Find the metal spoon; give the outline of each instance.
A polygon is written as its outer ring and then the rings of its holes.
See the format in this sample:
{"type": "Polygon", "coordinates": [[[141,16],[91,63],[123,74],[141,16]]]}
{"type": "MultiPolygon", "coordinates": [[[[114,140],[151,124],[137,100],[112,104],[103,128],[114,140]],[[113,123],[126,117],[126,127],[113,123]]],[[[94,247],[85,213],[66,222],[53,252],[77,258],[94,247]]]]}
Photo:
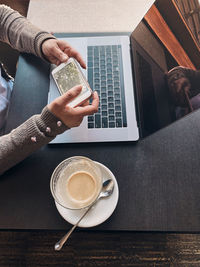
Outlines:
{"type": "Polygon", "coordinates": [[[84,214],[81,217],[73,227],[69,230],[67,234],[66,234],[56,243],[54,248],[55,248],[56,251],[59,251],[67,240],[71,234],[78,225],[80,222],[89,211],[100,198],[105,198],[111,195],[113,191],[114,187],[114,183],[112,179],[107,179],[103,184],[102,190],[99,196],[95,202],[91,204],[84,214]]]}

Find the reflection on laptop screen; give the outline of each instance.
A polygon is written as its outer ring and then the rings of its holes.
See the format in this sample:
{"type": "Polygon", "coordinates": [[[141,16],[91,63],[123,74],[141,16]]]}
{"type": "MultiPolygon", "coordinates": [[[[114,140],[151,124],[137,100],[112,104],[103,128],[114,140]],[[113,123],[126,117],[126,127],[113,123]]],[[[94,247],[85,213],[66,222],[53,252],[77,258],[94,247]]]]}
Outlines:
{"type": "MultiPolygon", "coordinates": [[[[183,0],[169,1],[157,0],[134,31],[131,36],[133,55],[133,62],[138,108],[138,114],[140,122],[140,127],[141,135],[144,137],[162,128],[179,119],[200,107],[200,71],[198,71],[200,64],[199,36],[200,24],[199,15],[195,15],[192,8],[183,0]],[[190,14],[190,16],[185,15],[190,14]]],[[[196,8],[200,7],[199,2],[195,0],[196,8]]]]}

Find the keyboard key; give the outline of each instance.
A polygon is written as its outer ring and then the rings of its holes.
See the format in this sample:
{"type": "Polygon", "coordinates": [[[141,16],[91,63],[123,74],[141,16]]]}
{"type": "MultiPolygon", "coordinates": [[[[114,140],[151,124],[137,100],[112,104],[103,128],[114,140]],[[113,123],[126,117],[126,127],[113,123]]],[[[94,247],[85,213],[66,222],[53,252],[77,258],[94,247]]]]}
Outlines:
{"type": "Polygon", "coordinates": [[[103,116],[107,117],[108,113],[107,115],[107,111],[102,111],[102,116],[103,116]]]}
{"type": "Polygon", "coordinates": [[[101,85],[102,87],[106,87],[106,81],[101,81],[101,85]]]}
{"type": "Polygon", "coordinates": [[[88,64],[88,68],[92,67],[90,68],[92,68],[93,66],[93,62],[89,61],[88,64]]]}
{"type": "Polygon", "coordinates": [[[119,76],[119,71],[113,71],[113,73],[115,76],[119,76]]]}
{"type": "Polygon", "coordinates": [[[112,115],[109,115],[108,119],[109,117],[109,121],[114,121],[115,119],[116,118],[112,115]]]}
{"type": "Polygon", "coordinates": [[[114,82],[114,87],[120,87],[119,82],[114,82]]]}
{"type": "Polygon", "coordinates": [[[113,71],[119,71],[119,67],[117,66],[113,66],[113,71]]]}
{"type": "Polygon", "coordinates": [[[94,57],[94,63],[99,63],[99,57],[94,57]]]}
{"type": "Polygon", "coordinates": [[[115,115],[117,117],[121,117],[122,113],[120,112],[116,112],[115,115]]]}
{"type": "Polygon", "coordinates": [[[109,103],[108,106],[108,108],[112,108],[110,109],[114,108],[114,103],[109,103]]]}
{"type": "Polygon", "coordinates": [[[94,128],[94,123],[90,123],[92,122],[88,123],[88,128],[94,128]]]}
{"type": "Polygon", "coordinates": [[[118,87],[114,87],[114,91],[117,93],[121,92],[120,91],[120,88],[118,87]]]}
{"type": "Polygon", "coordinates": [[[116,94],[116,92],[114,96],[115,98],[116,99],[120,99],[120,94],[116,94]]]}
{"type": "Polygon", "coordinates": [[[107,99],[105,98],[101,100],[102,105],[103,104],[107,104],[107,99]]]}
{"type": "Polygon", "coordinates": [[[115,106],[115,110],[117,111],[121,111],[121,106],[119,105],[117,106],[115,106]]]}
{"type": "Polygon", "coordinates": [[[99,55],[99,51],[98,47],[94,47],[94,56],[98,56],[99,55]]]}
{"type": "Polygon", "coordinates": [[[107,117],[103,117],[102,120],[102,128],[108,128],[108,121],[107,117]]]}
{"type": "Polygon", "coordinates": [[[107,45],[109,46],[106,46],[106,52],[111,52],[111,46],[107,45]]]}
{"type": "Polygon", "coordinates": [[[99,68],[94,68],[94,73],[97,72],[95,73],[99,73],[99,68]]]}
{"type": "Polygon", "coordinates": [[[122,127],[122,120],[120,119],[116,119],[116,127],[122,127]]]}
{"type": "Polygon", "coordinates": [[[113,62],[114,60],[118,62],[118,56],[119,55],[115,54],[113,56],[113,62]]]}
{"type": "Polygon", "coordinates": [[[101,116],[99,114],[95,114],[95,128],[100,128],[101,126],[101,116]]]}
{"type": "Polygon", "coordinates": [[[107,109],[107,105],[102,105],[102,111],[108,110],[107,109]]]}
{"type": "Polygon", "coordinates": [[[113,66],[118,66],[118,64],[119,64],[117,60],[113,60],[113,66]]]}
{"type": "Polygon", "coordinates": [[[116,45],[112,45],[112,51],[117,51],[117,46],[116,45]]]}
{"type": "Polygon", "coordinates": [[[113,91],[108,91],[108,96],[113,96],[113,91]]]}
{"type": "Polygon", "coordinates": [[[119,100],[115,100],[115,105],[120,105],[121,103],[121,101],[119,100]]]}
{"type": "Polygon", "coordinates": [[[115,128],[115,122],[109,122],[109,128],[115,128]]]}
{"type": "Polygon", "coordinates": [[[99,48],[100,52],[106,51],[105,50],[105,46],[100,46],[99,48]]]}
{"type": "Polygon", "coordinates": [[[88,122],[93,122],[94,120],[94,116],[88,116],[88,122]]]}
{"type": "Polygon", "coordinates": [[[96,90],[100,89],[100,85],[99,84],[95,84],[94,87],[95,91],[96,90]]]}
{"type": "Polygon", "coordinates": [[[114,109],[109,109],[108,112],[109,115],[114,115],[114,109]]]}

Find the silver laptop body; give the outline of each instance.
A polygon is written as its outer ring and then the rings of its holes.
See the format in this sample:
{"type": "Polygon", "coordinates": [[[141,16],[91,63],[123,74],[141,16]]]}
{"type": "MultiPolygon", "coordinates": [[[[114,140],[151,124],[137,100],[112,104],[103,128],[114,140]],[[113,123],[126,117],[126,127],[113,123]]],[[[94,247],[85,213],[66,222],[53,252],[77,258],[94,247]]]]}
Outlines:
{"type": "MultiPolygon", "coordinates": [[[[101,97],[104,93],[100,93],[100,103],[99,110],[95,117],[99,119],[100,126],[95,124],[90,128],[92,124],[92,118],[85,117],[82,123],[79,127],[73,128],[56,137],[50,144],[63,143],[73,143],[96,142],[105,142],[128,141],[135,141],[139,139],[139,132],[137,124],[133,80],[131,63],[130,44],[130,40],[129,36],[104,36],[102,37],[85,37],[59,38],[66,41],[80,53],[87,64],[88,56],[88,50],[89,48],[98,47],[97,49],[104,49],[109,51],[110,47],[115,53],[115,50],[120,48],[121,65],[123,70],[122,74],[120,77],[123,81],[124,98],[123,103],[126,110],[126,122],[122,124],[116,122],[121,120],[117,118],[113,118],[113,115],[120,115],[120,105],[116,106],[119,101],[115,100],[115,96],[119,96],[119,94],[112,93],[109,99],[113,100],[115,104],[109,104],[101,103],[101,101],[107,101],[101,97]],[[101,116],[105,114],[105,107],[107,107],[107,113],[111,112],[115,114],[108,114],[107,122],[106,126],[103,122],[105,118],[101,116]],[[111,105],[119,109],[113,112],[113,108],[108,108],[111,105]],[[112,122],[108,120],[112,118],[112,122]]],[[[48,100],[49,103],[60,95],[50,72],[50,82],[48,100]]],[[[93,74],[93,84],[92,89],[95,90],[97,85],[95,82],[96,80],[93,74]]],[[[82,70],[86,77],[88,77],[89,71],[89,65],[86,70],[82,70]]],[[[103,82],[100,74],[99,81],[98,79],[100,87],[103,82]]],[[[116,73],[118,73],[118,69],[115,69],[116,73]]],[[[52,65],[51,71],[55,66],[52,65]]],[[[107,72],[106,77],[109,75],[107,72]]]]}

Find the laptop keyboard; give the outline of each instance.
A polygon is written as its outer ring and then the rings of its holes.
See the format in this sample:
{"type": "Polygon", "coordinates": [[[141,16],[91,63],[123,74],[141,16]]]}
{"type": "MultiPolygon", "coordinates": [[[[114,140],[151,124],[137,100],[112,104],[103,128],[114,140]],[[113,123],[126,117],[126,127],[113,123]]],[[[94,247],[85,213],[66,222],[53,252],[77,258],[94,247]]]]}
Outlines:
{"type": "Polygon", "coordinates": [[[97,91],[100,100],[98,112],[92,116],[88,116],[88,128],[92,129],[95,128],[118,128],[127,127],[126,108],[125,104],[124,85],[123,73],[122,60],[121,45],[109,45],[105,46],[88,46],[88,81],[92,89],[97,91]]]}

